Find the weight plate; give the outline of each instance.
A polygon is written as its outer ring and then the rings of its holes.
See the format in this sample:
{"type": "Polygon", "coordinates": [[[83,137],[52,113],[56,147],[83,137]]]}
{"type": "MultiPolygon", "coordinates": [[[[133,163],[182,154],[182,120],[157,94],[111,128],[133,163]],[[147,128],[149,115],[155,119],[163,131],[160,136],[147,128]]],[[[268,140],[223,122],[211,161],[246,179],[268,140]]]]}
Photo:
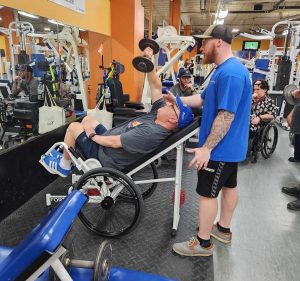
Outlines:
{"type": "Polygon", "coordinates": [[[292,95],[293,92],[298,89],[297,86],[290,84],[291,85],[286,85],[283,92],[284,98],[288,104],[293,105],[294,105],[298,102],[297,101],[292,95]]]}
{"type": "Polygon", "coordinates": [[[148,58],[140,56],[136,57],[135,57],[132,62],[133,65],[138,71],[143,72],[145,73],[150,72],[154,69],[154,64],[148,58]]]}
{"type": "Polygon", "coordinates": [[[104,240],[101,244],[98,251],[95,262],[94,269],[94,274],[93,281],[108,281],[110,273],[110,270],[112,262],[112,247],[108,240],[104,240]]]}
{"type": "Polygon", "coordinates": [[[153,54],[157,54],[159,51],[159,46],[157,42],[151,39],[145,38],[143,39],[141,39],[139,43],[139,48],[143,51],[148,47],[149,47],[153,50],[153,54]]]}

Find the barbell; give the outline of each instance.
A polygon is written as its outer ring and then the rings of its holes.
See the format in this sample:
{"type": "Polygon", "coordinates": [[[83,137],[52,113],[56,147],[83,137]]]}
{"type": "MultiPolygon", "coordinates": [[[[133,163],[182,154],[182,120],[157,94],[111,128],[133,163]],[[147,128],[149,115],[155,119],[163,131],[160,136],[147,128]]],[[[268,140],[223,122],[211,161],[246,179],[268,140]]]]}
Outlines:
{"type": "Polygon", "coordinates": [[[300,100],[295,98],[294,99],[293,92],[298,89],[298,87],[292,84],[288,85],[286,85],[283,91],[283,95],[285,100],[288,104],[293,105],[297,104],[300,100]]]}
{"type": "MultiPolygon", "coordinates": [[[[142,72],[146,73],[150,72],[154,69],[154,65],[151,59],[152,58],[150,58],[146,56],[136,56],[132,61],[133,66],[139,71],[142,72]]],[[[152,49],[153,53],[153,55],[157,54],[159,51],[159,47],[158,43],[154,40],[146,38],[140,40],[139,45],[140,50],[143,51],[148,47],[152,49]]]]}

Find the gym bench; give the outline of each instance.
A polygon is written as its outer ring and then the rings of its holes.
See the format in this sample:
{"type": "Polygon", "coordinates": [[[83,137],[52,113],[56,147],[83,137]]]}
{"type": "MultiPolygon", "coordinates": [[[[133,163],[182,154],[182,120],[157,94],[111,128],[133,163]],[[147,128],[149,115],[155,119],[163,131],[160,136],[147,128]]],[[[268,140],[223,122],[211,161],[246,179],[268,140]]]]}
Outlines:
{"type": "Polygon", "coordinates": [[[98,250],[95,261],[77,260],[73,259],[71,248],[68,248],[68,233],[81,208],[87,203],[87,196],[78,190],[70,193],[62,203],[60,204],[32,230],[30,234],[14,248],[4,246],[0,246],[0,281],[9,281],[13,280],[18,281],[24,280],[31,281],[51,281],[55,280],[68,281],[77,280],[94,281],[96,280],[107,281],[177,281],[169,278],[128,269],[111,267],[112,261],[112,249],[111,244],[107,241],[102,242],[98,250]]]}

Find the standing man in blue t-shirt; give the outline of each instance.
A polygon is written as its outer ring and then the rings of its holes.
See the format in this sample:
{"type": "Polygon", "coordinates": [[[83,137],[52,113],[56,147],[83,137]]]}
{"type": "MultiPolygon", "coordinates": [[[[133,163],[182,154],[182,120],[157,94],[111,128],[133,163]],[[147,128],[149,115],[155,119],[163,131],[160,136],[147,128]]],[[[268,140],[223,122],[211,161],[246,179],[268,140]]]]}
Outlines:
{"type": "MultiPolygon", "coordinates": [[[[245,160],[248,140],[252,91],[251,83],[248,70],[233,56],[231,49],[232,34],[230,29],[224,25],[211,25],[201,37],[203,38],[202,45],[203,63],[215,63],[217,67],[206,89],[202,94],[189,97],[181,97],[182,101],[192,107],[203,107],[203,112],[199,140],[199,147],[190,151],[194,153],[194,157],[190,163],[190,167],[194,166],[198,171],[198,180],[197,191],[199,195],[199,230],[197,236],[188,241],[174,244],[173,249],[177,254],[188,256],[209,256],[213,254],[213,245],[210,238],[212,236],[223,243],[230,243],[232,234],[230,230],[230,225],[233,214],[238,202],[237,179],[238,162],[245,160]],[[214,225],[218,207],[217,196],[222,189],[221,210],[219,221],[214,225]]],[[[170,100],[174,99],[170,93],[165,98],[170,100]]]]}

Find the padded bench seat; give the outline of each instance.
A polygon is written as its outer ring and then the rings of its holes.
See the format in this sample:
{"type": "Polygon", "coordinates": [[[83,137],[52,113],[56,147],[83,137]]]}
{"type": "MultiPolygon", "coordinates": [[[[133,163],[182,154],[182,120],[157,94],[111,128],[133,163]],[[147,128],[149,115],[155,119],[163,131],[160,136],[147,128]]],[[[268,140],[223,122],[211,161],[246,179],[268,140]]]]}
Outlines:
{"type": "Polygon", "coordinates": [[[25,280],[32,274],[54,253],[61,243],[87,199],[85,195],[79,191],[74,191],[38,225],[34,228],[30,234],[26,236],[24,240],[13,249],[5,247],[0,248],[1,253],[0,266],[0,280],[25,280]]]}

